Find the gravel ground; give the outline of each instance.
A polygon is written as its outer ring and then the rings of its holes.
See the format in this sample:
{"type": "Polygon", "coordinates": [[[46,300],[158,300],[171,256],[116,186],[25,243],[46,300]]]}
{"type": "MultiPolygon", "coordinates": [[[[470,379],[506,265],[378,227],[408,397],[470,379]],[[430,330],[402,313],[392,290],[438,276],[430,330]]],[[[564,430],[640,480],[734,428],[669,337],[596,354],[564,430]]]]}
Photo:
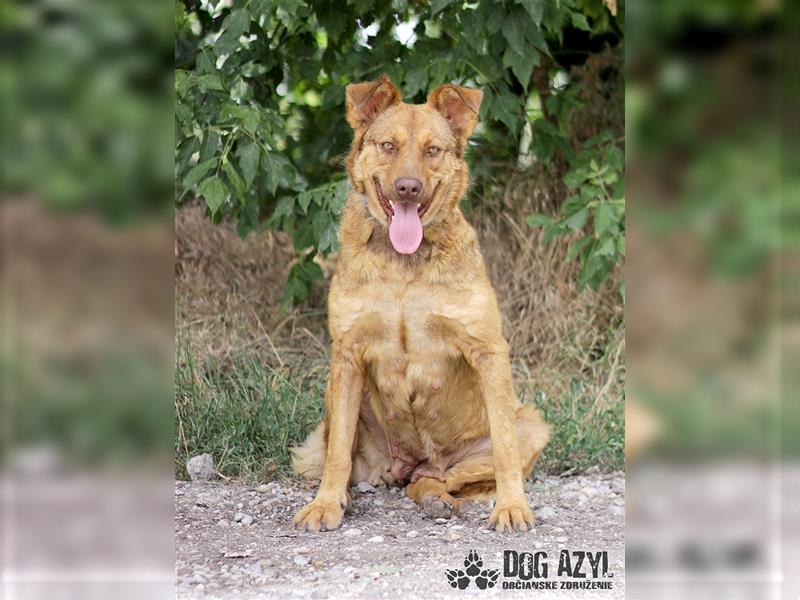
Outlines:
{"type": "Polygon", "coordinates": [[[624,598],[624,476],[621,472],[602,474],[596,472],[578,476],[548,477],[528,483],[527,493],[537,517],[537,527],[526,533],[499,534],[484,527],[490,510],[489,503],[465,503],[462,513],[448,521],[428,519],[401,489],[372,488],[366,485],[351,488],[354,508],[337,531],[314,534],[297,532],[291,524],[295,512],[314,496],[315,487],[301,482],[275,482],[254,488],[222,483],[175,482],[176,573],[178,598],[436,598],[472,596],[514,598],[546,594],[552,598],[624,598]],[[546,581],[593,581],[587,560],[582,570],[589,573],[587,580],[557,577],[560,550],[608,551],[608,576],[594,580],[612,584],[611,590],[505,590],[502,582],[517,580],[503,576],[503,551],[546,552],[550,571],[546,581]],[[466,590],[450,588],[445,571],[465,568],[465,558],[473,548],[482,559],[484,569],[499,569],[497,584],[492,588],[478,589],[475,578],[466,590]]]}

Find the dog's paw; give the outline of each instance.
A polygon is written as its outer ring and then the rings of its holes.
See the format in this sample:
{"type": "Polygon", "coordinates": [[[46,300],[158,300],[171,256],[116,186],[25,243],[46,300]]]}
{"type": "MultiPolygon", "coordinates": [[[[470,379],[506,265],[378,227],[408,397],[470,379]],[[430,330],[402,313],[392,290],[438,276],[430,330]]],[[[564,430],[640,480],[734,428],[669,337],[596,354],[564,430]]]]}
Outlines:
{"type": "Polygon", "coordinates": [[[465,570],[467,575],[471,577],[475,577],[480,573],[483,563],[481,558],[475,550],[471,550],[467,556],[464,561],[465,570]]]}
{"type": "Polygon", "coordinates": [[[296,515],[294,519],[295,526],[300,530],[317,531],[333,530],[340,526],[343,518],[344,512],[343,505],[347,504],[346,497],[339,501],[318,497],[300,510],[296,515]]]}
{"type": "Polygon", "coordinates": [[[479,589],[485,589],[494,587],[498,578],[499,574],[499,570],[490,569],[481,571],[479,575],[476,576],[474,580],[479,589]]]}
{"type": "Polygon", "coordinates": [[[527,531],[529,526],[533,528],[535,521],[533,513],[524,498],[507,503],[497,503],[489,518],[488,525],[495,528],[496,532],[515,531],[527,531]]]}
{"type": "Polygon", "coordinates": [[[455,504],[449,496],[442,496],[438,497],[434,496],[425,496],[423,499],[422,506],[423,512],[428,516],[432,518],[443,518],[447,519],[451,518],[456,509],[455,504]]]}
{"type": "Polygon", "coordinates": [[[467,588],[470,582],[470,578],[465,575],[464,571],[452,569],[446,571],[446,575],[450,586],[456,588],[463,590],[467,588]]]}

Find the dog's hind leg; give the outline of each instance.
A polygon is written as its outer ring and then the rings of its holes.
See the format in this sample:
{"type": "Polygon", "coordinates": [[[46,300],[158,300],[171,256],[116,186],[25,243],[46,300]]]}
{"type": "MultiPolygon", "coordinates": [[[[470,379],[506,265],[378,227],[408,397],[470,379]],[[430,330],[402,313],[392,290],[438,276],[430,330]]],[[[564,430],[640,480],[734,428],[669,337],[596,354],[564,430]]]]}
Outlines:
{"type": "Polygon", "coordinates": [[[454,512],[457,512],[461,501],[451,496],[445,488],[443,482],[437,479],[423,476],[418,478],[414,483],[409,484],[406,488],[407,495],[418,503],[425,514],[433,518],[450,518],[454,512]]]}
{"type": "MultiPolygon", "coordinates": [[[[446,492],[462,499],[484,499],[495,496],[495,483],[491,441],[488,438],[477,442],[452,463],[445,473],[444,487],[446,492]]],[[[518,443],[523,472],[523,477],[527,477],[545,446],[549,438],[549,428],[536,408],[529,406],[522,406],[516,409],[518,443]]]]}

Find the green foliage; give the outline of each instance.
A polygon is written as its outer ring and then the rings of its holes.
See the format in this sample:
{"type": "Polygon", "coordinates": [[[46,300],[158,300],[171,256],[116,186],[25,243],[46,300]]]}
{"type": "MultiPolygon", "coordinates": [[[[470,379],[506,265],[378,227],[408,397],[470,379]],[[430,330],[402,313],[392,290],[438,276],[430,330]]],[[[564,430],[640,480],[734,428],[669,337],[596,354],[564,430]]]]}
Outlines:
{"type": "Polygon", "coordinates": [[[174,34],[170,18],[172,9],[168,3],[115,0],[94,3],[66,0],[57,2],[3,2],[0,11],[8,51],[0,66],[0,126],[3,142],[0,152],[0,177],[5,191],[13,195],[32,195],[56,211],[91,210],[111,221],[119,222],[172,209],[173,166],[172,61],[174,34]]]}
{"type": "Polygon", "coordinates": [[[530,215],[526,221],[528,225],[543,228],[543,239],[547,243],[560,236],[569,236],[578,231],[581,235],[571,242],[568,257],[578,257],[582,266],[578,281],[583,285],[587,284],[596,289],[616,265],[622,262],[625,252],[625,208],[623,174],[624,164],[624,155],[617,143],[607,134],[602,134],[587,141],[577,154],[563,180],[571,193],[561,205],[559,214],[555,217],[539,214],[530,215]]]}
{"type": "Polygon", "coordinates": [[[344,118],[344,87],[351,82],[373,79],[386,72],[401,89],[407,101],[422,102],[435,86],[448,82],[481,87],[486,92],[471,153],[475,194],[485,193],[497,176],[514,167],[525,127],[532,124],[535,142],[532,149],[541,163],[548,163],[560,152],[563,160],[573,144],[565,125],[577,85],[556,89],[550,84],[555,73],[566,70],[555,57],[564,51],[564,31],[603,35],[617,43],[623,14],[613,18],[600,0],[509,0],[469,3],[438,0],[429,3],[289,0],[235,0],[232,7],[186,0],[176,4],[176,190],[179,203],[198,194],[205,198],[210,219],[235,219],[242,235],[266,225],[289,233],[302,263],[293,270],[284,298],[284,308],[305,299],[320,272],[313,270],[310,256],[335,250],[336,223],[347,192],[342,161],[352,137],[344,118]],[[559,108],[559,123],[552,123],[528,110],[529,102],[544,91],[559,108]],[[545,76],[533,77],[536,68],[545,76]]]}
{"type": "MultiPolygon", "coordinates": [[[[571,383],[571,393],[562,397],[549,397],[542,391],[530,392],[523,389],[522,400],[539,408],[545,420],[551,427],[551,438],[540,459],[537,468],[549,473],[558,473],[574,468],[580,472],[592,467],[599,467],[604,470],[624,469],[624,442],[625,436],[624,413],[624,398],[606,405],[601,405],[582,380],[574,379],[571,383]]],[[[616,386],[615,393],[624,394],[623,386],[616,386]]]]}

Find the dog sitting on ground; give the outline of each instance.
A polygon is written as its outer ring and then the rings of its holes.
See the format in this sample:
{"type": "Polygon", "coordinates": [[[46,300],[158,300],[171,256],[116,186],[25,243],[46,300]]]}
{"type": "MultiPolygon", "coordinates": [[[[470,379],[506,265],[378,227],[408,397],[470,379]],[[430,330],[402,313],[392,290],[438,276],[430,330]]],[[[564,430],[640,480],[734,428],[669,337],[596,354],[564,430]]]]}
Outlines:
{"type": "Polygon", "coordinates": [[[496,297],[486,273],[476,234],[458,207],[468,187],[468,169],[464,157],[470,135],[477,123],[482,91],[446,84],[434,90],[424,105],[404,104],[398,90],[386,76],[376,81],[346,86],[347,119],[355,132],[347,168],[352,187],[343,211],[340,230],[341,250],[329,294],[329,327],[332,340],[332,363],[326,391],[326,416],[303,444],[293,450],[293,469],[302,476],[321,480],[316,498],[295,515],[296,526],[313,531],[338,528],[349,503],[348,483],[360,481],[406,486],[406,491],[429,516],[449,518],[465,498],[497,497],[488,523],[498,531],[524,530],[535,521],[522,485],[548,441],[549,429],[535,408],[518,404],[513,391],[508,346],[503,336],[496,297]]]}

